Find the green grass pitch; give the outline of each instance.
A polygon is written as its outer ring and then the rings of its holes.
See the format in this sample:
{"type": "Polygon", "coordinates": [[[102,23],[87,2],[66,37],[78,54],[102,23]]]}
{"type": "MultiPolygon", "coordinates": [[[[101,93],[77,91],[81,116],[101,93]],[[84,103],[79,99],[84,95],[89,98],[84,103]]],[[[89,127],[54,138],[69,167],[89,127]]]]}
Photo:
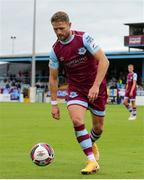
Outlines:
{"type": "MultiPolygon", "coordinates": [[[[107,105],[107,114],[105,120],[105,126],[103,136],[98,142],[101,157],[99,162],[101,169],[97,174],[89,175],[81,175],[80,170],[85,166],[86,159],[79,146],[75,138],[72,126],[65,104],[60,104],[61,112],[61,120],[57,121],[52,119],[51,117],[49,104],[36,104],[4,103],[0,103],[0,178],[7,179],[7,178],[22,179],[66,179],[109,179],[144,178],[144,107],[138,107],[138,118],[134,121],[128,121],[128,113],[122,105],[107,105]],[[44,167],[39,167],[32,163],[29,155],[31,147],[35,144],[41,142],[45,142],[50,144],[54,148],[55,154],[55,160],[51,165],[44,167]]],[[[85,120],[87,129],[90,131],[91,123],[90,113],[88,111],[85,120]]]]}

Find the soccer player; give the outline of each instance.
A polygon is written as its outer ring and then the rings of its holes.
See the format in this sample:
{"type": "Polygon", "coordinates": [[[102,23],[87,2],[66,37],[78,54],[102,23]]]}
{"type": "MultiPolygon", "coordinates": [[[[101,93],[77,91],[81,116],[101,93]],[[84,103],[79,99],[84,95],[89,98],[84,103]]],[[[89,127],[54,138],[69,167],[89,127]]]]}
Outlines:
{"type": "Polygon", "coordinates": [[[127,109],[130,113],[130,115],[128,119],[131,120],[135,120],[136,118],[136,105],[135,101],[136,97],[136,89],[137,75],[138,74],[134,73],[134,65],[130,64],[128,66],[128,72],[129,72],[127,76],[126,90],[125,91],[124,104],[127,109]]]}
{"type": "Polygon", "coordinates": [[[51,23],[53,27],[55,33],[57,37],[57,40],[53,46],[51,51],[49,55],[49,63],[50,73],[49,80],[51,95],[52,115],[56,120],[60,119],[60,111],[57,102],[58,78],[58,68],[60,63],[62,63],[65,69],[68,85],[67,108],[74,127],[74,129],[77,140],[86,156],[88,160],[87,164],[85,168],[81,170],[81,174],[90,174],[99,170],[99,165],[97,161],[99,158],[99,153],[95,141],[99,139],[103,131],[103,127],[105,112],[105,106],[107,98],[106,86],[106,82],[105,75],[109,66],[109,62],[102,50],[95,41],[89,34],[84,32],[76,31],[71,30],[71,23],[68,15],[64,12],[61,11],[54,14],[51,18],[51,23]],[[86,129],[84,120],[85,114],[87,109],[89,109],[92,115],[92,127],[90,135],[86,129]]]}

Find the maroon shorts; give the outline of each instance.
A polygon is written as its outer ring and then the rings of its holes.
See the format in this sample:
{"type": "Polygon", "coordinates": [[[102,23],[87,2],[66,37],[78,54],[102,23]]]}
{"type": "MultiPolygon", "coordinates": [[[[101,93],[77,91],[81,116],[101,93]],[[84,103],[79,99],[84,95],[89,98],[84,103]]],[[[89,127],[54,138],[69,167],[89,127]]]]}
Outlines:
{"type": "Polygon", "coordinates": [[[76,104],[84,107],[90,110],[93,114],[99,116],[103,116],[101,117],[105,116],[105,107],[107,100],[107,92],[106,87],[102,88],[99,90],[99,94],[97,98],[94,102],[89,102],[89,100],[87,96],[88,96],[89,89],[87,90],[79,89],[75,87],[71,88],[68,89],[68,94],[66,99],[67,103],[67,107],[68,106],[76,104]]]}
{"type": "Polygon", "coordinates": [[[131,100],[131,101],[135,101],[136,97],[136,89],[135,91],[134,89],[133,94],[134,95],[130,96],[130,91],[126,91],[125,96],[125,100],[127,98],[131,100]]]}

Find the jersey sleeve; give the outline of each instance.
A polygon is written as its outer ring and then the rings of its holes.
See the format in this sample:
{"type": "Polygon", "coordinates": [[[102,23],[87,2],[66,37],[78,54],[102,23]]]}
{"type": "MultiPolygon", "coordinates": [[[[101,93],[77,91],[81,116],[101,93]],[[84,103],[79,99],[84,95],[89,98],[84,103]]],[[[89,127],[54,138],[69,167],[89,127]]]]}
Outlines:
{"type": "Polygon", "coordinates": [[[90,53],[94,55],[100,48],[98,44],[96,42],[94,38],[87,33],[84,33],[83,36],[83,41],[84,45],[90,53]]]}
{"type": "Polygon", "coordinates": [[[59,62],[55,53],[53,49],[52,48],[51,53],[50,51],[48,55],[49,57],[49,67],[53,69],[57,69],[59,66],[59,62]]]}
{"type": "Polygon", "coordinates": [[[135,72],[133,75],[133,80],[137,81],[137,74],[135,72]]]}

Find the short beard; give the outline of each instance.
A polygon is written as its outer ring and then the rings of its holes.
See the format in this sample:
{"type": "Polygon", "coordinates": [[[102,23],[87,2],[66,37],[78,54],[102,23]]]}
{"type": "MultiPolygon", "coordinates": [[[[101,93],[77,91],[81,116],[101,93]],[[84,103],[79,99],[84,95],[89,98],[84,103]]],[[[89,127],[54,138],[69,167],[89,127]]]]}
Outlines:
{"type": "Polygon", "coordinates": [[[62,39],[58,39],[61,41],[65,42],[69,40],[71,35],[71,32],[67,34],[67,36],[62,39]]]}

